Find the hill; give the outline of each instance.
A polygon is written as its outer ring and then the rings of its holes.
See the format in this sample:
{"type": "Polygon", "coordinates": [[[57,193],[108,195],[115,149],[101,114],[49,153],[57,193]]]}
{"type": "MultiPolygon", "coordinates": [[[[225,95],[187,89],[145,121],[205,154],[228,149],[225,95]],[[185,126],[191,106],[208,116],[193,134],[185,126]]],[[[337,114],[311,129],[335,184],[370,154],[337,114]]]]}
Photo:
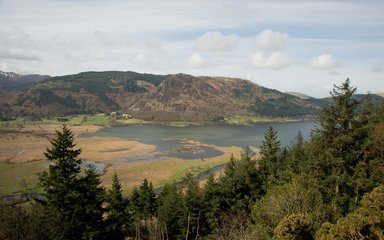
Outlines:
{"type": "Polygon", "coordinates": [[[50,76],[46,75],[39,75],[35,74],[27,75],[23,75],[11,72],[6,72],[0,71],[0,91],[4,92],[7,91],[24,89],[34,83],[50,78],[50,76]]]}
{"type": "Polygon", "coordinates": [[[298,97],[302,99],[307,99],[311,98],[311,97],[305,94],[297,92],[284,92],[287,94],[292,95],[298,97]]]}
{"type": "Polygon", "coordinates": [[[25,117],[34,118],[49,116],[62,116],[67,114],[110,112],[116,111],[129,114],[135,117],[147,120],[164,121],[174,120],[185,121],[203,121],[236,115],[245,115],[275,117],[301,117],[311,115],[316,115],[320,112],[321,108],[330,102],[326,99],[304,98],[262,87],[250,81],[236,78],[196,76],[182,74],[162,75],[144,74],[132,72],[106,71],[108,72],[85,72],[77,74],[54,77],[50,77],[23,88],[15,88],[0,97],[0,106],[3,118],[25,117]]]}

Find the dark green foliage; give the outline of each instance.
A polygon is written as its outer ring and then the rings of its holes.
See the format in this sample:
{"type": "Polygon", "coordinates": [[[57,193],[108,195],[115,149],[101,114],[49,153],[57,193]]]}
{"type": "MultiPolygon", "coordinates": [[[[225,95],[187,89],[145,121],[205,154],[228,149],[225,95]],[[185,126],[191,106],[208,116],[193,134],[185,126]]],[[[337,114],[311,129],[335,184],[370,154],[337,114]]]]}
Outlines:
{"type": "Polygon", "coordinates": [[[183,197],[182,193],[178,191],[175,184],[166,184],[163,189],[158,198],[158,207],[157,214],[160,222],[160,226],[162,230],[165,239],[177,239],[181,237],[182,228],[181,225],[182,220],[184,211],[183,201],[183,197]]]}
{"type": "Polygon", "coordinates": [[[220,204],[222,210],[227,210],[231,209],[232,211],[243,210],[243,209],[248,212],[251,204],[260,197],[263,192],[262,185],[262,180],[259,175],[257,170],[256,163],[249,151],[246,151],[242,156],[240,160],[236,160],[232,156],[224,171],[224,175],[219,179],[218,186],[220,190],[221,197],[220,204]]]}
{"type": "Polygon", "coordinates": [[[132,214],[134,218],[135,222],[135,227],[136,237],[141,236],[146,236],[148,230],[147,227],[148,220],[151,220],[155,216],[157,209],[157,205],[156,196],[153,190],[152,182],[150,184],[146,178],[143,182],[138,188],[134,188],[132,192],[130,203],[132,214]],[[144,222],[144,226],[141,225],[142,220],[144,222]]]}
{"type": "Polygon", "coordinates": [[[280,146],[280,142],[277,137],[277,132],[270,126],[264,136],[264,139],[260,148],[260,156],[258,160],[259,172],[261,178],[263,183],[263,190],[266,191],[270,187],[283,182],[282,170],[285,168],[283,159],[284,160],[280,146]]]}
{"type": "Polygon", "coordinates": [[[153,191],[153,187],[151,182],[150,181],[149,183],[147,179],[144,179],[143,183],[139,188],[139,195],[140,211],[142,218],[142,219],[146,220],[152,217],[156,212],[157,207],[156,202],[156,197],[154,192],[153,191]]]}
{"type": "Polygon", "coordinates": [[[100,92],[97,94],[100,100],[104,103],[111,107],[113,107],[117,109],[118,107],[118,105],[103,92],[100,92]]]}
{"type": "Polygon", "coordinates": [[[225,117],[223,116],[214,115],[216,116],[212,116],[211,119],[213,122],[223,122],[225,119],[225,117]]]}
{"type": "Polygon", "coordinates": [[[104,209],[103,209],[102,205],[104,201],[104,189],[101,187],[100,174],[98,174],[94,168],[85,169],[85,174],[78,179],[78,186],[73,193],[75,202],[72,206],[72,208],[67,214],[68,219],[65,219],[69,222],[68,227],[72,231],[68,236],[73,237],[77,233],[81,233],[81,237],[85,239],[100,239],[104,238],[106,226],[103,220],[104,209]]]}
{"type": "Polygon", "coordinates": [[[249,107],[249,110],[257,115],[275,117],[294,116],[313,115],[318,115],[321,109],[313,105],[309,105],[302,100],[296,97],[291,96],[287,96],[279,98],[274,99],[264,100],[258,98],[255,103],[249,107]]]}
{"type": "Polygon", "coordinates": [[[196,239],[200,234],[201,227],[200,225],[202,221],[203,216],[202,209],[202,198],[200,189],[198,183],[194,182],[193,178],[191,174],[187,174],[185,178],[186,185],[183,198],[183,218],[181,219],[182,235],[185,236],[185,239],[196,239]]]}
{"type": "Polygon", "coordinates": [[[18,105],[23,105],[24,103],[29,101],[39,106],[41,106],[55,103],[56,104],[60,104],[68,108],[77,108],[79,107],[76,102],[71,96],[72,95],[68,95],[65,97],[61,97],[52,92],[52,91],[44,89],[37,89],[33,91],[35,96],[33,97],[27,95],[19,97],[18,101],[18,105]]]}
{"type": "Polygon", "coordinates": [[[62,226],[58,235],[64,239],[77,239],[84,238],[89,239],[102,238],[104,229],[103,221],[102,217],[104,212],[102,205],[104,198],[104,189],[100,187],[100,175],[92,168],[85,170],[84,174],[80,175],[80,166],[81,160],[77,158],[81,151],[75,148],[73,133],[64,125],[61,131],[56,132],[57,137],[51,140],[52,147],[46,150],[45,155],[48,161],[52,162],[49,167],[49,171],[44,171],[40,176],[40,181],[46,193],[46,204],[50,207],[57,209],[61,216],[62,226]]]}
{"type": "Polygon", "coordinates": [[[129,208],[129,203],[128,199],[124,199],[122,195],[122,191],[120,181],[116,173],[114,173],[112,181],[112,188],[107,191],[106,201],[107,205],[107,209],[108,217],[107,215],[108,236],[109,238],[118,239],[124,239],[128,234],[130,230],[132,223],[132,219],[130,215],[129,208]]]}
{"type": "Polygon", "coordinates": [[[351,213],[350,213],[345,217],[339,219],[336,224],[324,223],[315,236],[320,240],[337,239],[383,239],[384,233],[384,185],[380,185],[371,192],[364,195],[363,199],[361,201],[361,206],[351,213]]]}
{"type": "Polygon", "coordinates": [[[49,166],[49,170],[43,172],[40,176],[41,185],[44,187],[48,203],[56,207],[62,211],[67,211],[71,209],[73,202],[71,195],[77,186],[77,177],[80,172],[80,167],[81,161],[78,157],[81,152],[81,149],[75,149],[74,138],[73,134],[67,126],[63,126],[62,131],[56,131],[57,137],[50,140],[52,147],[46,150],[44,154],[48,161],[52,162],[49,166]]]}
{"type": "Polygon", "coordinates": [[[214,176],[211,174],[208,178],[204,188],[203,208],[205,223],[206,221],[205,227],[204,229],[205,233],[213,233],[217,232],[219,224],[220,211],[221,199],[221,192],[219,188],[218,184],[215,180],[214,176]]]}
{"type": "Polygon", "coordinates": [[[109,71],[107,72],[85,72],[77,74],[58,77],[53,77],[48,79],[44,81],[44,86],[43,84],[36,86],[39,88],[47,88],[53,90],[65,90],[77,92],[81,90],[94,93],[105,92],[118,92],[121,86],[126,91],[135,93],[138,92],[145,92],[146,90],[142,88],[137,85],[137,80],[145,81],[157,85],[163,81],[166,77],[166,75],[161,75],[143,74],[132,72],[127,72],[109,71]]]}
{"type": "Polygon", "coordinates": [[[306,141],[304,139],[303,135],[299,132],[291,146],[287,149],[287,154],[285,157],[285,162],[284,167],[280,168],[280,171],[284,171],[288,174],[292,176],[294,176],[308,171],[308,145],[306,141]]]}
{"type": "Polygon", "coordinates": [[[12,205],[4,205],[0,203],[0,239],[9,240],[18,240],[22,239],[29,240],[40,240],[59,239],[60,237],[58,233],[61,227],[60,217],[60,213],[53,208],[52,208],[38,204],[32,204],[24,206],[12,205]]]}
{"type": "Polygon", "coordinates": [[[311,162],[312,176],[317,180],[316,185],[321,191],[328,206],[331,220],[334,221],[355,207],[364,192],[360,191],[362,182],[359,179],[358,172],[364,175],[361,169],[367,162],[364,159],[364,144],[369,133],[369,127],[367,127],[367,118],[370,114],[364,114],[365,117],[360,117],[357,107],[359,102],[352,96],[357,89],[350,87],[348,79],[340,86],[336,86],[332,93],[334,103],[331,107],[324,109],[319,119],[319,128],[315,131],[311,141],[311,162]]]}
{"type": "Polygon", "coordinates": [[[134,188],[128,200],[123,199],[118,175],[114,175],[112,187],[106,194],[100,186],[100,175],[92,168],[81,171],[79,155],[81,151],[74,146],[72,133],[65,125],[51,141],[52,146],[46,151],[45,156],[51,163],[48,170],[41,174],[40,181],[46,192],[46,206],[37,205],[32,208],[0,206],[0,239],[122,239],[129,237],[144,239],[313,239],[316,231],[318,239],[383,239],[384,219],[383,189],[384,178],[384,108],[376,108],[368,98],[361,104],[354,96],[355,88],[351,87],[348,80],[332,91],[332,102],[319,117],[318,127],[306,142],[300,132],[290,147],[282,149],[275,130],[269,128],[260,147],[260,155],[255,157],[248,149],[239,159],[231,157],[222,174],[218,177],[210,176],[203,189],[187,174],[183,188],[178,190],[175,184],[165,186],[157,198],[150,183],[145,179],[138,188],[134,188]],[[133,233],[133,218],[135,229],[133,233]]]}
{"type": "Polygon", "coordinates": [[[251,94],[252,96],[252,84],[250,84],[247,82],[245,82],[237,88],[236,87],[233,91],[233,94],[237,97],[244,97],[242,98],[249,97],[251,94]]]}

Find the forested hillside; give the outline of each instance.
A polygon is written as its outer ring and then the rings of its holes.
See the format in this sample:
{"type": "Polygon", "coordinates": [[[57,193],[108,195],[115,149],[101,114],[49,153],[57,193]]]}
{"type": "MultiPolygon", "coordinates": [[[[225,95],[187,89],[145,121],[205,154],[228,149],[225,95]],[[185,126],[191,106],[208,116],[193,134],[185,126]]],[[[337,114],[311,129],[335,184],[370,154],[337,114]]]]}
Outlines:
{"type": "Polygon", "coordinates": [[[77,74],[49,78],[27,87],[23,90],[15,89],[0,96],[0,103],[1,117],[7,119],[19,117],[34,119],[83,113],[109,113],[115,111],[129,114],[134,117],[146,120],[165,121],[177,120],[182,121],[209,121],[216,117],[227,117],[235,115],[242,115],[272,117],[301,117],[317,115],[321,111],[321,106],[328,103],[319,99],[311,101],[260,86],[250,81],[241,79],[221,77],[197,77],[185,74],[160,75],[146,74],[131,72],[109,71],[105,72],[85,72],[77,74]]]}
{"type": "Polygon", "coordinates": [[[40,175],[40,181],[45,190],[46,200],[23,206],[2,205],[0,209],[0,239],[273,239],[384,239],[384,106],[376,107],[367,99],[360,101],[354,97],[355,90],[348,80],[333,89],[331,105],[323,110],[318,119],[318,125],[307,142],[299,132],[291,147],[281,148],[276,130],[268,128],[258,156],[245,149],[240,159],[230,158],[223,174],[209,177],[203,185],[195,182],[190,174],[185,177],[186,186],[182,189],[177,189],[174,183],[166,184],[162,192],[156,195],[150,182],[146,180],[129,194],[128,198],[123,198],[118,175],[114,176],[112,189],[100,188],[100,177],[94,169],[80,170],[80,151],[75,147],[72,131],[65,126],[51,142],[52,146],[46,151],[45,156],[52,163],[47,170],[40,175]]]}

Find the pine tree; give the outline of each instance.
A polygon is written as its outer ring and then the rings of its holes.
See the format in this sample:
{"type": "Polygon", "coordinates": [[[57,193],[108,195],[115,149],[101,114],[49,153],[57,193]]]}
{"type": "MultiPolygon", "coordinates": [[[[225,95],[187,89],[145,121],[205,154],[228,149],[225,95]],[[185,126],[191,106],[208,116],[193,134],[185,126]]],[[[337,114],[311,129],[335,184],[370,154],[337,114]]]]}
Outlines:
{"type": "Polygon", "coordinates": [[[277,137],[277,132],[270,126],[267,131],[264,135],[264,139],[260,148],[260,158],[258,159],[259,165],[259,172],[263,182],[263,189],[265,192],[268,187],[275,185],[279,183],[278,174],[279,169],[282,169],[280,142],[277,137]]]}
{"type": "Polygon", "coordinates": [[[226,209],[230,209],[234,211],[244,211],[249,212],[250,204],[261,196],[263,190],[261,186],[261,179],[258,173],[256,165],[256,161],[252,160],[252,155],[248,149],[242,155],[240,160],[235,160],[233,156],[231,157],[230,161],[226,166],[224,170],[224,175],[219,179],[218,183],[218,187],[222,196],[220,205],[222,210],[226,209]]]}
{"type": "Polygon", "coordinates": [[[109,230],[109,237],[115,239],[124,239],[128,234],[129,230],[131,226],[131,217],[129,211],[129,203],[128,199],[124,199],[122,194],[122,190],[119,178],[115,172],[112,179],[112,189],[108,190],[107,197],[107,202],[108,206],[107,207],[108,215],[107,222],[109,230]]]}
{"type": "Polygon", "coordinates": [[[183,197],[181,193],[177,189],[175,184],[166,184],[163,189],[158,198],[158,208],[157,212],[164,239],[177,239],[182,237],[181,233],[183,228],[180,226],[181,220],[183,216],[183,197]]]}
{"type": "Polygon", "coordinates": [[[287,160],[287,168],[288,168],[293,172],[291,173],[295,175],[301,173],[302,173],[307,166],[308,155],[306,147],[306,143],[303,136],[300,130],[298,134],[295,138],[293,144],[289,147],[288,151],[287,160]]]}
{"type": "Polygon", "coordinates": [[[186,185],[183,198],[183,217],[181,220],[181,224],[183,236],[185,236],[185,239],[197,239],[200,233],[200,225],[202,217],[202,201],[200,189],[198,184],[193,180],[193,176],[190,173],[185,176],[184,182],[186,182],[186,185]]]}
{"type": "Polygon", "coordinates": [[[363,167],[361,164],[364,159],[364,146],[367,138],[368,130],[366,127],[368,122],[361,114],[358,109],[359,103],[353,96],[356,91],[356,88],[351,87],[348,79],[339,86],[336,85],[331,93],[333,101],[333,105],[324,109],[319,118],[319,125],[318,129],[314,131],[311,141],[311,174],[316,180],[316,187],[323,193],[324,201],[329,205],[330,220],[334,221],[356,206],[361,195],[359,188],[360,183],[356,174],[356,170],[363,167]]]}
{"type": "Polygon", "coordinates": [[[134,222],[135,230],[135,237],[138,238],[140,237],[141,228],[140,223],[142,213],[141,215],[141,213],[142,205],[140,201],[140,195],[139,191],[137,187],[134,187],[131,194],[130,199],[130,213],[133,218],[134,222]]]}
{"type": "Polygon", "coordinates": [[[103,204],[105,200],[105,191],[103,187],[101,187],[100,175],[94,167],[90,167],[84,170],[84,174],[78,178],[78,183],[76,191],[76,203],[73,205],[71,214],[72,220],[76,227],[76,231],[81,232],[83,239],[103,239],[105,235],[105,231],[106,227],[103,217],[105,210],[103,207],[103,204]]]}
{"type": "Polygon", "coordinates": [[[69,127],[63,126],[61,131],[56,131],[56,138],[51,140],[52,147],[46,150],[45,155],[48,161],[53,162],[49,165],[49,169],[40,174],[40,184],[44,187],[46,199],[46,204],[50,207],[57,209],[61,216],[61,232],[58,233],[61,239],[102,238],[104,229],[102,216],[103,212],[102,204],[104,200],[104,189],[100,186],[100,175],[92,168],[85,170],[84,174],[81,174],[80,165],[81,161],[78,157],[81,151],[80,149],[75,149],[74,136],[69,127]]]}
{"type": "Polygon", "coordinates": [[[50,205],[56,206],[60,211],[65,212],[69,211],[72,208],[73,200],[70,196],[72,192],[76,189],[77,181],[77,177],[80,172],[80,168],[81,160],[77,157],[81,154],[81,149],[75,149],[74,136],[70,129],[64,125],[61,132],[56,130],[56,138],[50,140],[52,147],[46,150],[44,154],[47,160],[51,162],[48,171],[44,171],[40,176],[40,181],[45,190],[47,201],[50,205]]]}
{"type": "Polygon", "coordinates": [[[219,221],[220,211],[221,195],[218,183],[216,182],[213,174],[211,174],[207,179],[204,189],[203,206],[204,217],[206,224],[205,224],[203,229],[204,233],[209,233],[209,232],[213,233],[217,230],[219,221]]]}
{"type": "Polygon", "coordinates": [[[145,178],[142,184],[139,188],[139,201],[142,208],[141,209],[141,215],[145,222],[150,218],[156,213],[157,206],[156,201],[156,196],[154,192],[153,191],[153,187],[151,182],[150,182],[146,179],[145,178]]]}

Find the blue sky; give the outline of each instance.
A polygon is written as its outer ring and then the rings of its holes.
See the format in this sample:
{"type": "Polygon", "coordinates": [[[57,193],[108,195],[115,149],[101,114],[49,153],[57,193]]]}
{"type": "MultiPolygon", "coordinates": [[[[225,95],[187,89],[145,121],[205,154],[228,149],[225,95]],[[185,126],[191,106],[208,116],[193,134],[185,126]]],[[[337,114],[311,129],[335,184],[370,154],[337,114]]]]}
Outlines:
{"type": "Polygon", "coordinates": [[[181,72],[195,75],[224,76],[248,79],[258,84],[283,91],[292,91],[305,93],[317,97],[326,97],[334,84],[339,84],[347,78],[363,93],[384,92],[384,1],[353,1],[279,0],[275,1],[261,0],[209,0],[179,1],[131,0],[0,0],[0,70],[22,73],[35,73],[55,75],[73,74],[84,71],[127,70],[160,74],[177,73],[181,72]]]}

